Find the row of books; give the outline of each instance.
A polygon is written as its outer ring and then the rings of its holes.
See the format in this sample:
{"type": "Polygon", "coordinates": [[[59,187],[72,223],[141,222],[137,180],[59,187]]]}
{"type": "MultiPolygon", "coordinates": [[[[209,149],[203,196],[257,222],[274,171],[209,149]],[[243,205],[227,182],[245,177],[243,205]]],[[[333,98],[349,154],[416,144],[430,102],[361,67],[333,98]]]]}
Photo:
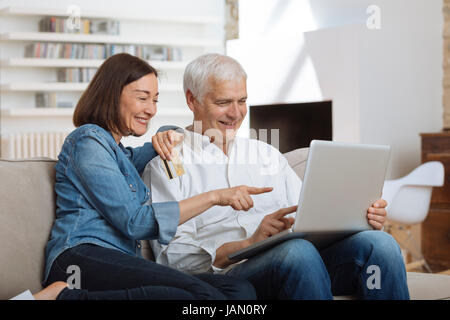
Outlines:
{"type": "Polygon", "coordinates": [[[56,93],[52,92],[39,92],[35,94],[35,99],[36,107],[39,108],[73,108],[74,106],[72,102],[73,101],[68,101],[58,100],[56,93]]]}
{"type": "Polygon", "coordinates": [[[91,80],[94,76],[97,70],[97,68],[60,68],[62,69],[58,69],[57,76],[57,81],[60,82],[90,82],[91,80]]]}
{"type": "Polygon", "coordinates": [[[120,22],[116,20],[96,20],[76,18],[49,17],[45,17],[39,21],[39,31],[42,32],[70,33],[93,34],[97,34],[120,35],[120,22]]]}
{"type": "Polygon", "coordinates": [[[25,47],[25,52],[24,56],[27,58],[50,58],[55,59],[59,58],[72,59],[105,59],[117,53],[128,53],[145,60],[166,61],[182,61],[182,52],[181,48],[176,47],[141,45],[92,44],[76,43],[54,43],[38,42],[30,44],[25,47]]]}

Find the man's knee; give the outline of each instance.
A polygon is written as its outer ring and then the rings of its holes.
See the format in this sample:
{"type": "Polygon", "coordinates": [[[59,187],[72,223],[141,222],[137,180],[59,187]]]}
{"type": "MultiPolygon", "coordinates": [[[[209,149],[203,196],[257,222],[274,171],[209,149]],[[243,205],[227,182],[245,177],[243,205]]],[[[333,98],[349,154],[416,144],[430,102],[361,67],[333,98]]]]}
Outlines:
{"type": "Polygon", "coordinates": [[[309,241],[302,239],[293,239],[283,243],[276,248],[280,252],[277,256],[277,261],[274,266],[276,268],[275,272],[277,275],[277,283],[281,284],[280,295],[287,294],[286,298],[291,299],[295,297],[299,298],[302,297],[318,298],[331,297],[330,284],[330,280],[329,275],[321,256],[315,246],[309,241]],[[288,295],[286,292],[290,292],[288,295]]]}
{"type": "Polygon", "coordinates": [[[357,235],[358,241],[359,246],[368,254],[372,256],[372,258],[378,259],[384,262],[390,262],[394,263],[403,262],[400,248],[398,244],[394,238],[389,234],[385,232],[381,231],[373,230],[361,232],[357,235]]]}
{"type": "Polygon", "coordinates": [[[274,248],[277,252],[276,258],[278,263],[291,266],[297,268],[305,267],[309,268],[316,263],[321,264],[323,263],[322,259],[319,253],[315,247],[312,243],[306,240],[302,239],[292,239],[287,241],[286,241],[274,248]]]}

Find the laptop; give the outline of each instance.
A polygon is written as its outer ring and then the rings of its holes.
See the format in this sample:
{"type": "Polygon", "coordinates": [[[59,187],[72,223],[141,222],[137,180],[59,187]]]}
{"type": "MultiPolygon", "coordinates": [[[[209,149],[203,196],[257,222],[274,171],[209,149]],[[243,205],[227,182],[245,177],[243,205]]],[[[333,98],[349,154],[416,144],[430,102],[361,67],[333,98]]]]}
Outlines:
{"type": "Polygon", "coordinates": [[[319,251],[340,240],[359,232],[372,229],[367,220],[367,209],[377,200],[381,198],[390,152],[390,146],[312,140],[310,144],[309,153],[294,223],[292,227],[266,239],[228,255],[229,260],[238,261],[249,258],[278,244],[289,239],[298,238],[306,239],[314,244],[319,251]]]}

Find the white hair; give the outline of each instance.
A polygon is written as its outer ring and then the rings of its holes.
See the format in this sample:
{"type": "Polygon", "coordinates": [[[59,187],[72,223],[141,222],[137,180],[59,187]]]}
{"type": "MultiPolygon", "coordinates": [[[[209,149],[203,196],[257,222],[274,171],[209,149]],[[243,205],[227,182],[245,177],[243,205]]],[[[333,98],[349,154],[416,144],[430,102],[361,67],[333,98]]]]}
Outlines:
{"type": "Polygon", "coordinates": [[[192,61],[187,65],[184,73],[183,84],[184,93],[186,94],[188,90],[192,92],[193,96],[198,100],[201,101],[209,88],[208,87],[208,82],[211,78],[217,80],[230,80],[237,79],[235,80],[247,79],[247,75],[243,68],[239,63],[239,62],[232,58],[221,54],[205,54],[192,61]]]}

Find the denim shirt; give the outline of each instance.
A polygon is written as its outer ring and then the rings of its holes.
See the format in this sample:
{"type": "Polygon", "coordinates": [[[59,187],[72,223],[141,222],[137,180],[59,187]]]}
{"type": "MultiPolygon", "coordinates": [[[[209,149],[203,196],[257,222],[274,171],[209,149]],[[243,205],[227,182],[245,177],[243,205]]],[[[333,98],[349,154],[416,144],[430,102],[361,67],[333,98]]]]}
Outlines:
{"type": "MultiPolygon", "coordinates": [[[[55,166],[56,172],[55,190],[56,194],[56,216],[45,251],[46,263],[43,284],[47,280],[52,264],[59,254],[67,249],[83,243],[93,243],[104,247],[116,249],[128,254],[141,257],[141,253],[139,240],[156,239],[162,244],[168,244],[175,234],[179,220],[179,206],[177,202],[150,203],[150,191],[140,177],[147,163],[157,155],[151,143],[145,143],[142,147],[132,148],[117,144],[111,133],[96,125],[88,124],[75,129],[65,140],[55,166]]],[[[174,127],[162,127],[158,131],[165,131],[174,127]]]]}

